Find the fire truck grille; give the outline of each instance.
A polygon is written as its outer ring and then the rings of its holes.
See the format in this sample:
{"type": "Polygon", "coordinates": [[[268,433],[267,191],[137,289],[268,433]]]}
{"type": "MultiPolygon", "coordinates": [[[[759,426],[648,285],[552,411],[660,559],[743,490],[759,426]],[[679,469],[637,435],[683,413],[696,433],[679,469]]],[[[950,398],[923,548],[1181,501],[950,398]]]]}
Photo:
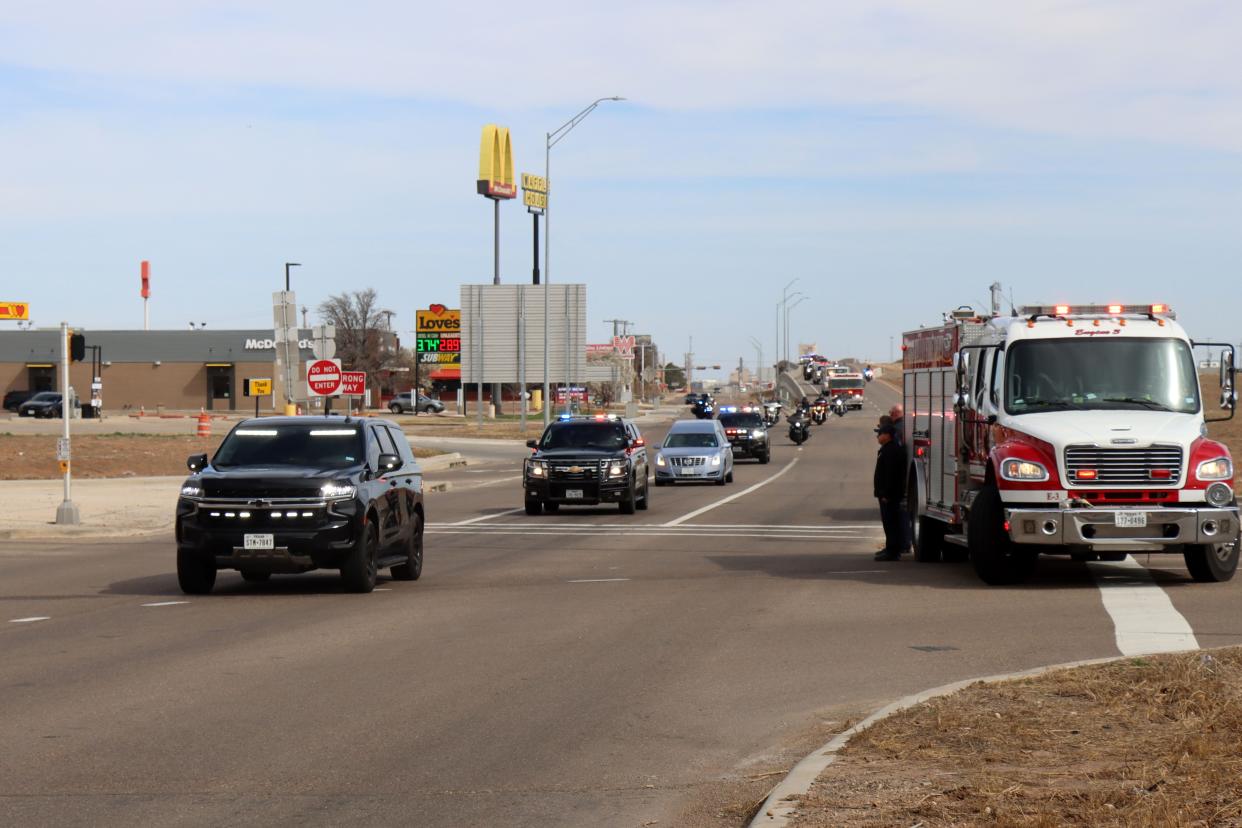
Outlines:
{"type": "Polygon", "coordinates": [[[1158,445],[1147,448],[1101,448],[1093,446],[1068,446],[1065,452],[1067,476],[1071,486],[1098,486],[1102,484],[1137,485],[1177,485],[1180,481],[1183,449],[1175,445],[1158,445]]]}

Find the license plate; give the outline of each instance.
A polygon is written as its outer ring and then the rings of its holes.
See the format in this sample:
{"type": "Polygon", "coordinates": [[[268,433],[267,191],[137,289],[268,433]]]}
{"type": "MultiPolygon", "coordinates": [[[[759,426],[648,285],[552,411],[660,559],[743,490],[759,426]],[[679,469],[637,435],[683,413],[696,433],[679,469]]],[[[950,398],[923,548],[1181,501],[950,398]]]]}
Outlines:
{"type": "Polygon", "coordinates": [[[1148,524],[1146,512],[1130,511],[1120,511],[1114,513],[1115,526],[1125,528],[1145,528],[1148,524]]]}
{"type": "Polygon", "coordinates": [[[583,499],[584,495],[583,490],[566,490],[565,495],[566,499],[583,499]]]}
{"type": "Polygon", "coordinates": [[[680,474],[685,475],[695,475],[696,471],[695,467],[682,467],[680,470],[680,474]]]}
{"type": "Polygon", "coordinates": [[[274,549],[274,535],[270,534],[244,534],[244,548],[248,550],[269,550],[274,549]]]}

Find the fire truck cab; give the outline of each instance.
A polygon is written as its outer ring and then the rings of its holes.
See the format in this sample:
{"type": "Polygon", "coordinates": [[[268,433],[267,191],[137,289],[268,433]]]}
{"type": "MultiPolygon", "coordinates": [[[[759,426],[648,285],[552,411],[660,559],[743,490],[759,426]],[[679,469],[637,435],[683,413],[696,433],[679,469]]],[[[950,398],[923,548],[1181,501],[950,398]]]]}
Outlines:
{"type": "Polygon", "coordinates": [[[1208,438],[1193,346],[1221,347],[1221,406],[1231,419],[1236,401],[1233,346],[1225,343],[1192,343],[1166,305],[1026,306],[1013,316],[985,318],[966,308],[948,313],[944,325],[907,332],[903,337],[904,435],[910,456],[908,500],[913,521],[917,561],[967,555],[978,575],[988,584],[1018,583],[1031,573],[1040,554],[1061,554],[1084,560],[1119,560],[1132,551],[1181,553],[1195,581],[1227,581],[1233,576],[1239,560],[1239,511],[1233,488],[1234,467],[1227,447],[1208,438]]]}

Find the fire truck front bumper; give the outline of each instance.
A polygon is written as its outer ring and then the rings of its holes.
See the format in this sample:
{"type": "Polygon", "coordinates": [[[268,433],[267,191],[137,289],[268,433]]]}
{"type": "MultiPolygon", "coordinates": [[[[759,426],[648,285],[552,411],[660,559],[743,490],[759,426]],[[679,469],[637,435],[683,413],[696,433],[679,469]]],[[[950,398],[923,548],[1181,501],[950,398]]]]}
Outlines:
{"type": "Polygon", "coordinates": [[[1009,536],[1015,543],[1026,544],[1079,546],[1120,551],[1157,551],[1166,547],[1185,544],[1218,544],[1237,540],[1239,531],[1239,507],[1231,506],[1218,508],[1071,508],[1063,509],[1019,508],[1005,509],[1009,536]]]}

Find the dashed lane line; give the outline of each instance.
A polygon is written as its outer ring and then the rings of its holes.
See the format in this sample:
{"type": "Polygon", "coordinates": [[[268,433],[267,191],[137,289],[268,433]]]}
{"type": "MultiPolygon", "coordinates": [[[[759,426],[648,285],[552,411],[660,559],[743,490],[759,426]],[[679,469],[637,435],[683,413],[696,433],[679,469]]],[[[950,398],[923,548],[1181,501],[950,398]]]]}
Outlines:
{"type": "Polygon", "coordinates": [[[582,583],[604,583],[629,581],[632,579],[626,578],[606,578],[602,579],[579,579],[567,581],[575,584],[582,583]]]}
{"type": "Polygon", "coordinates": [[[145,607],[162,607],[178,605],[187,605],[191,603],[188,601],[179,601],[170,601],[145,603],[140,606],[145,607]]]}
{"type": "Polygon", "coordinates": [[[36,616],[32,617],[27,617],[14,619],[10,619],[8,623],[15,623],[19,624],[24,623],[29,623],[50,620],[50,617],[46,616],[36,616]]]}

